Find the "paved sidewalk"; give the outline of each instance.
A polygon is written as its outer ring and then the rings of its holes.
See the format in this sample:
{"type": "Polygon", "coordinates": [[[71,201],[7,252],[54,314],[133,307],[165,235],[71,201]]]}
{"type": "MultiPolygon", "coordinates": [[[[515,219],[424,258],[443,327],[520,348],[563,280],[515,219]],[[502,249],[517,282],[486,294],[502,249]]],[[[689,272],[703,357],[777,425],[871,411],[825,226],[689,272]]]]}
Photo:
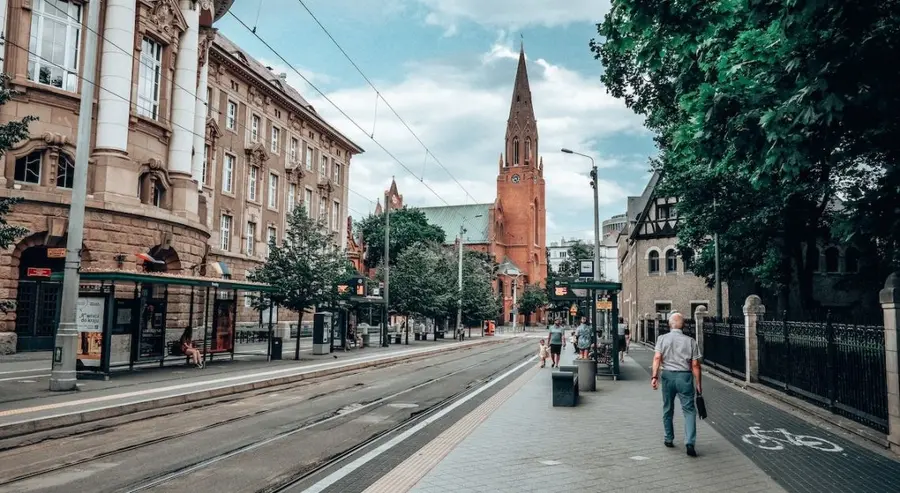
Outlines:
{"type": "MultiPolygon", "coordinates": [[[[663,447],[660,394],[649,389],[648,379],[642,368],[629,357],[622,366],[622,379],[618,381],[598,380],[598,393],[583,393],[581,402],[577,408],[552,408],[550,368],[531,371],[524,376],[520,389],[516,391],[468,435],[451,429],[433,442],[444,446],[427,448],[433,456],[414,455],[373,486],[370,491],[415,474],[424,475],[412,489],[414,493],[463,492],[591,491],[596,492],[694,491],[699,492],[783,492],[778,484],[707,423],[700,422],[698,428],[698,459],[686,456],[683,445],[682,419],[676,415],[676,449],[663,447]]],[[[563,352],[563,365],[572,360],[573,353],[567,350],[563,352]]],[[[488,413],[477,410],[472,415],[488,413]]]]}

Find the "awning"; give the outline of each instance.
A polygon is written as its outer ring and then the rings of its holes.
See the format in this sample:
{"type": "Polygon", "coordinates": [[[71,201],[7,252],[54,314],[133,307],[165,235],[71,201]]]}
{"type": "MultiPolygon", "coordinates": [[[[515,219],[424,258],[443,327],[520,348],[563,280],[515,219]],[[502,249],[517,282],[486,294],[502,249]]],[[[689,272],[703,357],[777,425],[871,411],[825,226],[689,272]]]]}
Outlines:
{"type": "Polygon", "coordinates": [[[231,273],[230,269],[226,263],[222,261],[217,261],[215,262],[210,262],[209,264],[217,274],[223,277],[227,276],[230,277],[231,273]]]}
{"type": "MultiPolygon", "coordinates": [[[[227,290],[236,290],[252,292],[271,292],[275,289],[265,284],[248,281],[240,281],[199,276],[191,276],[175,274],[137,272],[121,270],[95,269],[88,268],[81,271],[80,276],[81,281],[117,281],[153,284],[161,284],[217,288],[227,290]]],[[[51,280],[63,281],[63,272],[51,274],[51,280]]]]}

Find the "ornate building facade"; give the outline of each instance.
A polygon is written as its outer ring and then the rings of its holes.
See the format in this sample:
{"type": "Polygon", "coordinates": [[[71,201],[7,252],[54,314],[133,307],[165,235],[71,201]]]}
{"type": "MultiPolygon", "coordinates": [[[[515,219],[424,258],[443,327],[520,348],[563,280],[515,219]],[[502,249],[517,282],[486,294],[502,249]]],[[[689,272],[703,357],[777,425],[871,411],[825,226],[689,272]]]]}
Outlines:
{"type": "MultiPolygon", "coordinates": [[[[159,260],[157,272],[242,279],[265,258],[268,239],[282,239],[287,213],[301,201],[333,230],[337,244],[345,244],[350,158],[363,150],[323,120],[309,103],[280,76],[256,61],[211,27],[231,6],[231,0],[110,0],[101,4],[94,117],[88,176],[82,265],[84,269],[146,270],[142,255],[159,260]]],[[[65,246],[74,161],[87,4],[62,0],[0,0],[4,37],[2,67],[17,95],[0,109],[3,123],[33,114],[29,137],[1,157],[0,196],[21,198],[7,220],[28,229],[29,234],[0,257],[0,298],[18,300],[16,312],[0,317],[0,353],[47,349],[52,343],[60,286],[27,276],[32,266],[62,272],[64,260],[48,256],[48,249],[65,246]]],[[[256,312],[243,302],[238,320],[254,320],[256,312]]],[[[187,322],[175,319],[169,325],[173,333],[187,322]]]]}

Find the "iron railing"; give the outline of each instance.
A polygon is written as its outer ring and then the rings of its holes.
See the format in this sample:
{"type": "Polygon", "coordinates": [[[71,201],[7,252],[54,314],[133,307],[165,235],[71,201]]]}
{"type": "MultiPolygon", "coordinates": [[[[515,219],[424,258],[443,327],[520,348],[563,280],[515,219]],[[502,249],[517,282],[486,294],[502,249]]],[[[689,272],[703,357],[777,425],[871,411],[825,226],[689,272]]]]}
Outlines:
{"type": "Polygon", "coordinates": [[[709,317],[704,319],[702,328],[704,345],[703,352],[703,362],[735,376],[744,377],[746,368],[745,329],[743,317],[730,317],[725,319],[709,317]]]}
{"type": "Polygon", "coordinates": [[[644,322],[647,336],[646,340],[648,344],[655,346],[656,340],[655,322],[650,320],[645,320],[644,322]]]}
{"type": "Polygon", "coordinates": [[[779,321],[758,321],[757,326],[759,361],[759,378],[761,382],[802,398],[882,432],[887,432],[887,389],[885,371],[885,352],[884,327],[876,323],[839,323],[826,316],[824,322],[800,322],[783,319],[779,321]]]}
{"type": "Polygon", "coordinates": [[[693,319],[685,319],[684,324],[682,330],[684,334],[692,338],[696,338],[696,321],[693,319]]]}

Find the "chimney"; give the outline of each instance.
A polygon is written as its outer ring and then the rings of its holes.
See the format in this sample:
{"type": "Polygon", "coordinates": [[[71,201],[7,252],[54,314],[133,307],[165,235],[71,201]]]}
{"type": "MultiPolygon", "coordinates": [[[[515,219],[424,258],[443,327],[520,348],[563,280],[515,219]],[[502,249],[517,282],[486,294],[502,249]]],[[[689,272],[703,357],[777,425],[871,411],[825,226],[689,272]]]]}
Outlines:
{"type": "Polygon", "coordinates": [[[288,73],[281,72],[283,73],[279,73],[278,78],[285,82],[286,82],[287,74],[288,73]]]}

